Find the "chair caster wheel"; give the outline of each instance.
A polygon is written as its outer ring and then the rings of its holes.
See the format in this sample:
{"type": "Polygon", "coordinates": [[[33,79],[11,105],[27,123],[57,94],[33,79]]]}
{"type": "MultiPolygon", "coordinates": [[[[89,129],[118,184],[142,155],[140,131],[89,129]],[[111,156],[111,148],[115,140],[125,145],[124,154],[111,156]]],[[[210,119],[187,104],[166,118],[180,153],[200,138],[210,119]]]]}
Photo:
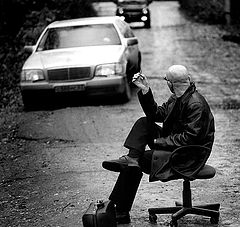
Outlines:
{"type": "Polygon", "coordinates": [[[219,220],[219,214],[218,216],[212,217],[210,219],[211,224],[218,224],[219,220]]]}
{"type": "Polygon", "coordinates": [[[170,225],[168,226],[173,227],[177,227],[178,225],[177,221],[172,221],[174,220],[170,221],[170,225]]]}
{"type": "Polygon", "coordinates": [[[150,223],[155,224],[157,223],[157,218],[156,214],[151,214],[150,213],[149,218],[150,223]]]}

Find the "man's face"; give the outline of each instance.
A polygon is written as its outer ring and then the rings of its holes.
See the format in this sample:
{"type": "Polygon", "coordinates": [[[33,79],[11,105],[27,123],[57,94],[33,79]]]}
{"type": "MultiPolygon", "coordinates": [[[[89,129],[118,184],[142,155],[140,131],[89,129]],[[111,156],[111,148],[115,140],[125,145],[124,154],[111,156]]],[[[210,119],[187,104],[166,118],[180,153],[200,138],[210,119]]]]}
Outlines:
{"type": "Polygon", "coordinates": [[[174,95],[175,92],[174,91],[173,84],[169,78],[168,80],[168,76],[167,74],[164,78],[167,82],[167,84],[170,90],[174,95]]]}
{"type": "Polygon", "coordinates": [[[167,84],[170,90],[173,94],[175,93],[174,90],[173,83],[171,81],[167,81],[167,84]]]}

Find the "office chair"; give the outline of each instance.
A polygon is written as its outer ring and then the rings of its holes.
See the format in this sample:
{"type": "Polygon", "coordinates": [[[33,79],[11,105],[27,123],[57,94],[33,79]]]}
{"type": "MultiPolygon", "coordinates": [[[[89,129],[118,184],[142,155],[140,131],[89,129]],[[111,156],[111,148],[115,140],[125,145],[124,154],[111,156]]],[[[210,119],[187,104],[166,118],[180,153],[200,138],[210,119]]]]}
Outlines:
{"type": "Polygon", "coordinates": [[[148,208],[149,216],[149,220],[152,224],[157,222],[157,214],[172,214],[172,219],[170,223],[170,227],[177,227],[178,225],[177,221],[184,216],[188,214],[192,214],[205,216],[210,217],[210,222],[213,224],[217,224],[219,221],[220,212],[219,214],[220,204],[219,203],[196,206],[192,206],[192,199],[190,182],[197,179],[209,179],[215,177],[216,170],[212,166],[205,164],[210,154],[211,149],[202,146],[192,145],[179,148],[174,151],[171,156],[170,161],[171,168],[175,176],[171,180],[183,179],[182,203],[176,202],[176,207],[148,208]],[[187,163],[188,168],[185,169],[187,163]]]}

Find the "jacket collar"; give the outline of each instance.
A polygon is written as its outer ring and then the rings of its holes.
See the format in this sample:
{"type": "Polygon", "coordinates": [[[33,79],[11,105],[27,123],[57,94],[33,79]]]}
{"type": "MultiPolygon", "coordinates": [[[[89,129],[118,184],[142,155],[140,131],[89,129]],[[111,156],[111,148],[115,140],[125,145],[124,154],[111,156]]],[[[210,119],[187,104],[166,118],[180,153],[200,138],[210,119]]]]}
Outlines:
{"type": "Polygon", "coordinates": [[[166,118],[164,121],[165,123],[171,118],[172,112],[176,103],[177,99],[178,100],[182,103],[184,104],[184,103],[188,101],[192,94],[196,91],[196,87],[194,82],[191,82],[190,85],[181,97],[177,98],[177,96],[173,95],[172,94],[173,105],[172,105],[166,118]]]}
{"type": "Polygon", "coordinates": [[[191,82],[190,85],[181,97],[178,98],[182,101],[180,102],[186,103],[184,102],[188,101],[192,94],[196,91],[196,87],[194,82],[191,82]]]}

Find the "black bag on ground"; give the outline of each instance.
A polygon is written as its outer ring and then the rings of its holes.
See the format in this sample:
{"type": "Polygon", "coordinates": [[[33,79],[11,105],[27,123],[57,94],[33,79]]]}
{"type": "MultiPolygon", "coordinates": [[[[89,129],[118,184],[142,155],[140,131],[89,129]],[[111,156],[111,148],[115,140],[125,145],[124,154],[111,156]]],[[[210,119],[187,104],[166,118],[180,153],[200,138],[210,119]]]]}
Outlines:
{"type": "Polygon", "coordinates": [[[88,208],[85,212],[82,217],[83,226],[86,227],[115,227],[117,226],[116,221],[116,216],[115,205],[109,200],[107,201],[99,201],[90,203],[89,207],[88,208]]]}

